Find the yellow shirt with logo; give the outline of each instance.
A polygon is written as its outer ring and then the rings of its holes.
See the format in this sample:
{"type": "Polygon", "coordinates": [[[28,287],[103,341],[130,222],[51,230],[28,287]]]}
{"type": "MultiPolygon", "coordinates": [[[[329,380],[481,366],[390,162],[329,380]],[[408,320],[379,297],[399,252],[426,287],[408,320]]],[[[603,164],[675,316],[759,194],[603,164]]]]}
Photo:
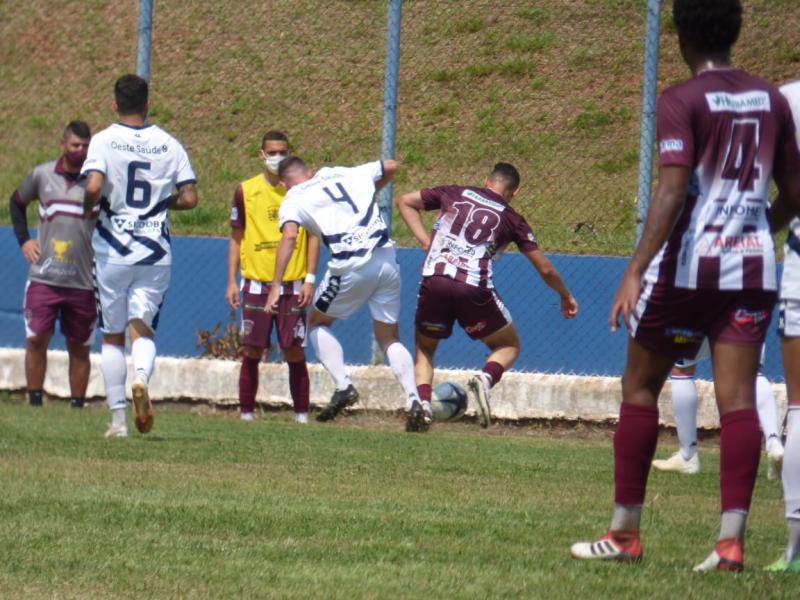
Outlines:
{"type": "MultiPolygon", "coordinates": [[[[274,274],[276,250],[282,234],[279,228],[278,213],[286,191],[283,187],[270,185],[263,173],[245,181],[240,184],[241,198],[238,192],[234,197],[234,203],[231,218],[232,227],[243,228],[243,236],[240,248],[240,268],[243,278],[263,282],[271,282],[274,274]]],[[[296,245],[283,277],[283,283],[304,279],[307,273],[307,233],[303,228],[299,228],[296,245]]]]}

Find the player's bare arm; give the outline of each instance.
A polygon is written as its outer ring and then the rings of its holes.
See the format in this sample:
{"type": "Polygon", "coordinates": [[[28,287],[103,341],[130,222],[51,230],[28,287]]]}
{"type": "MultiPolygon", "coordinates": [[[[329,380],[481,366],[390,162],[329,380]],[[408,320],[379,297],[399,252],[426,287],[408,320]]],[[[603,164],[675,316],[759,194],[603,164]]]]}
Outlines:
{"type": "Polygon", "coordinates": [[[423,250],[428,250],[430,246],[430,237],[427,229],[422,222],[421,211],[425,209],[421,197],[421,190],[400,195],[395,202],[401,217],[404,221],[411,232],[418,241],[423,250]]]}
{"type": "Polygon", "coordinates": [[[178,192],[171,197],[169,208],[173,210],[190,210],[195,208],[198,203],[198,197],[196,187],[194,183],[186,183],[178,188],[178,192]]]}
{"type": "Polygon", "coordinates": [[[239,228],[232,228],[229,242],[228,263],[228,279],[225,297],[229,305],[235,309],[240,306],[239,290],[236,279],[238,273],[240,262],[240,249],[244,231],[239,228]]]}
{"type": "Polygon", "coordinates": [[[793,217],[800,215],[800,173],[787,173],[773,176],[780,195],[772,203],[768,212],[771,231],[775,233],[786,227],[793,217]]]}
{"type": "Polygon", "coordinates": [[[578,312],[578,303],[569,291],[557,270],[540,249],[534,249],[524,253],[546,285],[559,294],[560,300],[560,311],[563,317],[567,319],[574,318],[578,312]]]}
{"type": "Polygon", "coordinates": [[[290,260],[295,247],[299,228],[297,224],[293,222],[286,222],[283,227],[281,239],[276,252],[276,259],[274,276],[266,302],[265,309],[268,312],[277,312],[278,301],[281,293],[281,286],[286,268],[290,260]]]}
{"type": "Polygon", "coordinates": [[[307,274],[306,279],[301,287],[298,300],[298,307],[305,307],[309,305],[313,299],[314,289],[314,283],[316,279],[316,272],[319,260],[320,250],[320,241],[318,237],[307,231],[307,274]]]}
{"type": "Polygon", "coordinates": [[[380,191],[388,182],[392,180],[393,176],[400,166],[400,162],[392,159],[387,159],[382,161],[383,176],[378,180],[375,183],[376,192],[380,191]]]}
{"type": "Polygon", "coordinates": [[[84,201],[83,205],[84,211],[84,218],[89,219],[94,217],[94,209],[99,203],[101,198],[102,190],[105,178],[104,174],[97,171],[91,171],[87,174],[84,191],[84,201]]]}
{"type": "Polygon", "coordinates": [[[612,332],[617,331],[620,313],[627,328],[631,329],[630,316],[634,315],[641,287],[641,279],[650,262],[670,235],[685,202],[691,172],[689,168],[681,166],[665,166],[660,169],[658,185],[650,205],[642,237],[633,256],[624,273],[610,310],[609,322],[612,332]]]}

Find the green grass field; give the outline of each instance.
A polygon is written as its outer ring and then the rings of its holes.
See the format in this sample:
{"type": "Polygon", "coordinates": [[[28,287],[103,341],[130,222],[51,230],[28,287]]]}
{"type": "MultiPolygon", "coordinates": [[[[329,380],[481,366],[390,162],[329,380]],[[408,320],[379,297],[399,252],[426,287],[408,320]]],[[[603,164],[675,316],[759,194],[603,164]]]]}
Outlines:
{"type": "Polygon", "coordinates": [[[284,413],[271,413],[252,424],[228,416],[159,409],[152,434],[108,441],[101,437],[109,415],[99,406],[75,412],[59,402],[38,410],[6,398],[0,404],[0,596],[9,598],[70,597],[479,598],[489,597],[529,598],[788,598],[797,596],[798,578],[766,574],[760,569],[780,555],[784,540],[780,485],[759,475],[748,540],[746,574],[693,574],[690,567],[709,553],[717,530],[718,453],[708,441],[702,453],[703,473],[694,477],[652,475],[643,525],[645,560],[639,567],[576,563],[567,556],[571,541],[601,533],[609,515],[612,459],[609,432],[494,426],[486,432],[468,423],[437,426],[429,435],[406,435],[400,419],[353,416],[331,425],[296,426],[284,413]]]}

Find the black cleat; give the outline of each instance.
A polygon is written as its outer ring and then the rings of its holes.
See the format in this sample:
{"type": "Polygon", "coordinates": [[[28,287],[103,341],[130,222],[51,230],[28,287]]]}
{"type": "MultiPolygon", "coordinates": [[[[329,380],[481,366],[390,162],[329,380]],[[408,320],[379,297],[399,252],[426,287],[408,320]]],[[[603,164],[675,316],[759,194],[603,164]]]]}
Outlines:
{"type": "Polygon", "coordinates": [[[329,403],[316,417],[317,422],[324,422],[332,420],[345,408],[354,404],[358,401],[359,395],[357,391],[351,383],[345,390],[338,390],[334,392],[329,403]]]}
{"type": "Polygon", "coordinates": [[[70,406],[73,408],[77,409],[81,409],[85,406],[85,402],[84,398],[79,398],[73,397],[70,401],[70,406]]]}
{"type": "Polygon", "coordinates": [[[406,432],[425,432],[429,430],[431,419],[426,413],[421,403],[415,400],[407,414],[406,423],[406,432]]]}
{"type": "Polygon", "coordinates": [[[30,406],[41,407],[43,406],[43,391],[38,390],[36,391],[28,391],[28,398],[30,406]]]}

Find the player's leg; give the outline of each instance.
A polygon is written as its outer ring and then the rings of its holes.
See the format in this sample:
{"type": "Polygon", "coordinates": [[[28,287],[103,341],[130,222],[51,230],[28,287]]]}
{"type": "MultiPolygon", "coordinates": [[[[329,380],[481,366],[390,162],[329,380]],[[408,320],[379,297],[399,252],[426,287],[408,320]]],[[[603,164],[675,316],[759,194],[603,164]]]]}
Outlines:
{"type": "Polygon", "coordinates": [[[403,389],[406,399],[407,420],[406,425],[407,431],[427,431],[432,421],[432,410],[429,404],[423,405],[417,390],[415,375],[415,366],[411,355],[399,339],[399,328],[397,322],[389,323],[377,320],[373,310],[373,329],[376,341],[382,349],[384,353],[394,376],[403,389]]]}
{"type": "Polygon", "coordinates": [[[264,351],[268,347],[269,343],[274,316],[264,311],[266,296],[262,294],[253,294],[245,292],[242,299],[242,317],[240,331],[240,338],[242,346],[242,354],[239,378],[239,389],[240,419],[251,422],[255,417],[255,401],[259,384],[259,367],[264,351]]]}
{"type": "Polygon", "coordinates": [[[671,395],[679,445],[679,450],[666,459],[654,460],[652,466],[660,471],[676,472],[687,474],[694,474],[699,472],[699,459],[697,451],[697,411],[698,399],[694,376],[696,369],[695,360],[678,360],[670,373],[671,395]]]}
{"type": "Polygon", "coordinates": [[[359,396],[357,391],[353,385],[344,362],[343,350],[339,342],[332,332],[331,327],[336,318],[323,314],[315,308],[312,311],[308,321],[308,338],[318,358],[333,379],[335,390],[328,405],[317,415],[316,420],[322,422],[331,420],[346,407],[356,403],[359,396]]]}
{"type": "Polygon", "coordinates": [[[306,333],[306,317],[305,310],[299,307],[299,296],[295,294],[283,294],[279,300],[279,310],[276,319],[278,339],[284,358],[288,365],[290,394],[292,398],[295,418],[296,422],[304,424],[308,422],[308,416],[310,400],[310,384],[304,348],[306,333]]]}
{"type": "Polygon", "coordinates": [[[519,354],[520,344],[515,326],[510,322],[501,329],[480,339],[489,348],[489,355],[480,373],[469,380],[468,389],[476,402],[481,426],[487,428],[491,421],[490,396],[490,390],[499,383],[504,372],[512,366],[519,354]]]}
{"type": "Polygon", "coordinates": [[[642,508],[650,466],[657,444],[659,416],[657,402],[661,390],[675,360],[671,357],[649,350],[634,338],[629,338],[626,365],[622,380],[622,401],[619,420],[614,437],[614,454],[615,508],[607,534],[595,542],[578,542],[571,547],[572,557],[580,559],[607,559],[625,562],[638,562],[642,556],[639,532],[642,508]]]}
{"type": "Polygon", "coordinates": [[[765,357],[765,344],[761,346],[759,368],[756,384],[756,407],[760,425],[764,438],[768,462],[767,477],[771,480],[777,479],[780,475],[784,454],[784,450],[778,426],[777,406],[770,382],[763,373],[763,368],[765,357]]]}
{"type": "Polygon", "coordinates": [[[439,341],[439,339],[426,336],[417,329],[415,333],[415,350],[416,356],[414,369],[417,392],[421,402],[430,404],[432,396],[432,386],[434,371],[434,360],[439,341]]]}
{"type": "Polygon", "coordinates": [[[47,364],[47,351],[53,332],[58,310],[58,300],[50,286],[36,282],[28,282],[26,286],[23,308],[23,313],[25,318],[26,338],[25,367],[28,398],[30,406],[43,406],[43,387],[47,364]]]}
{"type": "Polygon", "coordinates": [[[69,377],[71,397],[70,403],[72,408],[81,408],[84,406],[87,387],[91,368],[90,355],[90,346],[85,343],[85,341],[67,338],[66,342],[69,359],[69,377]]]}
{"type": "Polygon", "coordinates": [[[95,328],[97,317],[95,300],[92,290],[76,290],[66,292],[67,296],[61,306],[61,328],[66,340],[69,359],[69,375],[71,395],[71,407],[76,408],[83,408],[91,368],[90,355],[90,348],[95,336],[95,328]]]}

